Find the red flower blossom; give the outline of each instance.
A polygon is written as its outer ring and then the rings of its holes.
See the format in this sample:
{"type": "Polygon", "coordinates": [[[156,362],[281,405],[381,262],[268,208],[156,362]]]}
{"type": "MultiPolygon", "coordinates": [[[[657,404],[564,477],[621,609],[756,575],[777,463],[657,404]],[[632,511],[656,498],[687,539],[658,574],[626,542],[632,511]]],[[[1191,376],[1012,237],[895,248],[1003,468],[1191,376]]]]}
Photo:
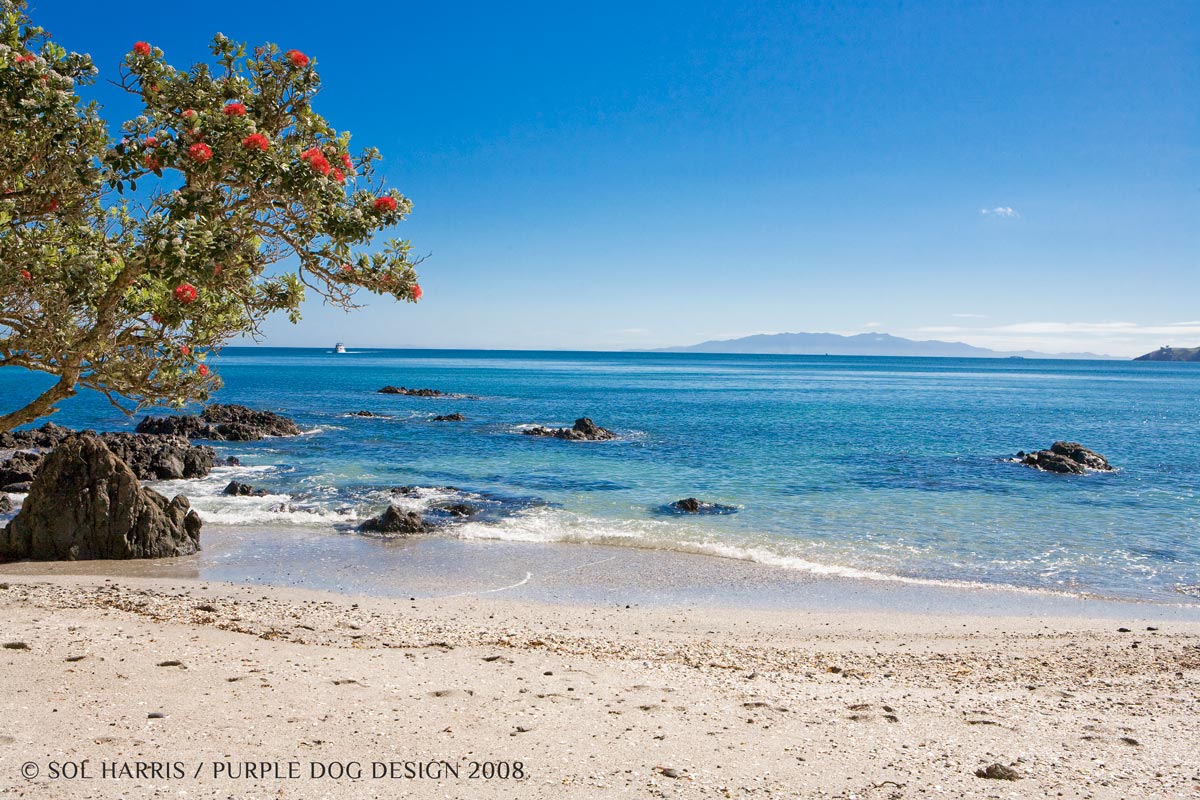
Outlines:
{"type": "Polygon", "coordinates": [[[345,176],[341,169],[336,168],[332,168],[332,174],[335,179],[338,183],[345,183],[345,176]]]}
{"type": "Polygon", "coordinates": [[[347,172],[353,172],[353,161],[348,153],[343,153],[341,156],[341,162],[347,172]]]}
{"type": "Polygon", "coordinates": [[[163,320],[161,316],[157,314],[152,314],[151,318],[154,323],[159,324],[163,324],[163,320]]]}
{"type": "Polygon", "coordinates": [[[296,67],[301,68],[305,66],[309,63],[309,58],[302,52],[295,49],[291,49],[284,54],[291,64],[296,67]]]}
{"type": "Polygon", "coordinates": [[[213,268],[213,274],[217,276],[222,275],[223,268],[221,264],[215,264],[213,268]]]}
{"type": "Polygon", "coordinates": [[[157,145],[157,141],[156,137],[152,136],[147,136],[143,142],[144,146],[152,148],[157,145]]]}
{"type": "Polygon", "coordinates": [[[349,264],[342,264],[341,270],[345,273],[349,273],[353,272],[353,267],[349,264]]]}
{"type": "Polygon", "coordinates": [[[251,150],[258,149],[265,152],[269,147],[269,140],[263,133],[254,133],[241,140],[244,147],[251,150]]]}
{"type": "Polygon", "coordinates": [[[151,47],[147,42],[139,41],[133,45],[133,51],[136,55],[145,57],[151,55],[151,47]]]}
{"type": "Polygon", "coordinates": [[[25,282],[31,282],[31,273],[27,270],[24,269],[20,271],[20,275],[21,279],[25,282]]]}
{"type": "Polygon", "coordinates": [[[211,148],[206,144],[202,142],[198,142],[189,146],[189,154],[192,159],[200,163],[204,163],[211,159],[212,155],[211,148]]]}
{"type": "Polygon", "coordinates": [[[15,62],[18,64],[32,62],[36,60],[36,57],[30,54],[25,54],[16,57],[15,62]]]}
{"type": "Polygon", "coordinates": [[[144,160],[145,168],[151,171],[158,171],[161,169],[161,165],[158,159],[152,155],[147,155],[144,160]]]}
{"type": "Polygon", "coordinates": [[[378,197],[374,202],[374,209],[381,212],[386,211],[395,211],[397,207],[395,199],[389,196],[384,196],[382,197],[378,197]]]}
{"type": "Polygon", "coordinates": [[[324,157],[319,147],[314,146],[304,151],[300,155],[300,160],[304,161],[308,161],[318,156],[324,157]]]}
{"type": "Polygon", "coordinates": [[[318,153],[309,158],[309,163],[314,172],[326,175],[330,174],[331,167],[324,155],[318,153]]]}
{"type": "Polygon", "coordinates": [[[423,295],[423,291],[419,284],[413,284],[411,292],[414,301],[419,301],[423,295]]]}
{"type": "Polygon", "coordinates": [[[202,376],[207,376],[209,372],[208,366],[201,364],[197,369],[198,374],[202,376]]]}
{"type": "Polygon", "coordinates": [[[191,349],[186,345],[181,345],[179,349],[180,353],[185,356],[190,355],[191,349]]]}
{"type": "Polygon", "coordinates": [[[193,109],[187,109],[182,112],[182,116],[186,119],[193,119],[196,115],[196,111],[193,109]]]}
{"type": "Polygon", "coordinates": [[[57,211],[59,207],[59,201],[56,199],[51,199],[45,206],[45,210],[51,212],[57,211]]]}
{"type": "Polygon", "coordinates": [[[183,283],[176,287],[174,291],[174,296],[176,300],[182,304],[187,305],[195,301],[198,297],[198,293],[195,287],[188,283],[183,283]]]}
{"type": "Polygon", "coordinates": [[[246,116],[246,108],[244,104],[240,102],[233,102],[226,105],[223,109],[223,113],[229,116],[246,116]]]}

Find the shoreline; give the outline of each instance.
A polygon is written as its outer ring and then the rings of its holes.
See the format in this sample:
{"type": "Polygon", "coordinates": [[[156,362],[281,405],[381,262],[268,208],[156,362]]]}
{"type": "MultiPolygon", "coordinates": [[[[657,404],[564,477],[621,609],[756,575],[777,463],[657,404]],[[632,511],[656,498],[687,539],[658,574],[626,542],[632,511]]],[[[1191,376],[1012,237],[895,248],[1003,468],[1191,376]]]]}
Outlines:
{"type": "Polygon", "coordinates": [[[906,798],[930,792],[959,796],[1165,797],[1190,795],[1200,783],[1199,722],[1191,708],[1200,685],[1200,622],[1150,618],[1106,619],[880,611],[781,610],[560,605],[486,596],[425,599],[353,597],[301,589],[227,584],[196,579],[12,574],[0,574],[5,643],[24,642],[26,649],[0,649],[0,679],[13,688],[0,703],[0,792],[59,798],[121,796],[379,797],[402,791],[418,797],[708,797],[739,796],[906,798]],[[250,781],[216,777],[71,781],[19,778],[17,764],[86,759],[98,764],[169,758],[191,766],[221,762],[522,761],[527,776],[522,781],[439,778],[334,780],[303,777],[250,781]],[[974,772],[994,763],[1011,766],[1023,777],[1015,783],[977,778],[974,772]]]}
{"type": "Polygon", "coordinates": [[[680,608],[798,613],[868,613],[953,614],[976,617],[1053,617],[1085,619],[1150,619],[1200,622],[1200,604],[1181,594],[1179,602],[1108,597],[1031,587],[904,578],[871,578],[821,573],[704,553],[579,542],[533,542],[429,536],[387,539],[301,527],[220,527],[207,529],[204,550],[192,557],[114,561],[16,562],[0,564],[0,578],[35,580],[44,577],[181,580],[326,592],[352,598],[441,600],[463,596],[559,606],[629,606],[657,609],[680,608]]]}

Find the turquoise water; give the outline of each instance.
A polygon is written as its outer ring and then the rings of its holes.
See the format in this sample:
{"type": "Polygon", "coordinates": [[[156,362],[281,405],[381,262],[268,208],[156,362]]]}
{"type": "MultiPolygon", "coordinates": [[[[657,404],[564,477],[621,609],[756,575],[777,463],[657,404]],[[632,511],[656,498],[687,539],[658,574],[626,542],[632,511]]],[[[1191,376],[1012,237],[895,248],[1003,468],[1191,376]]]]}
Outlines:
{"type": "MultiPolygon", "coordinates": [[[[812,572],[880,580],[1004,585],[1176,603],[1200,596],[1200,445],[1200,370],[1196,365],[1119,362],[670,354],[364,350],[336,356],[324,350],[229,348],[213,364],[227,383],[218,400],[286,412],[308,431],[303,437],[217,445],[222,455],[238,455],[245,467],[220,469],[206,480],[160,485],[162,491],[187,493],[209,526],[295,528],[342,537],[390,501],[419,510],[449,500],[464,500],[486,509],[477,520],[443,529],[437,536],[539,542],[591,542],[719,555],[812,572]],[[1119,472],[1081,476],[1047,475],[1003,460],[1020,449],[1039,449],[1062,437],[1076,440],[1106,455],[1119,472]],[[621,436],[614,442],[576,443],[522,436],[523,424],[566,425],[585,414],[621,436]],[[664,504],[689,495],[738,508],[730,516],[680,517],[662,512],[664,504]],[[478,399],[418,398],[376,394],[386,383],[468,394],[478,399]],[[218,493],[234,477],[271,491],[266,498],[227,498],[218,493]],[[415,496],[394,498],[389,490],[402,484],[423,487],[415,496]],[[433,423],[431,416],[455,412],[468,416],[464,423],[433,423]],[[387,415],[381,419],[348,416],[360,408],[387,415]]],[[[117,430],[134,425],[96,396],[82,396],[65,404],[55,423],[117,430]]],[[[5,407],[33,394],[46,379],[6,369],[0,375],[5,407]]]]}

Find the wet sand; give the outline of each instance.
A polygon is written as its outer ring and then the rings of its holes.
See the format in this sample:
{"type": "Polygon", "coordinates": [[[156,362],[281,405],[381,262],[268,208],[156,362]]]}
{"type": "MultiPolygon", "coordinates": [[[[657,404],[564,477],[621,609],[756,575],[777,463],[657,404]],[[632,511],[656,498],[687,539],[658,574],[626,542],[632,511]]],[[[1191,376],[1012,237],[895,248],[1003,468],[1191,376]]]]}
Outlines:
{"type": "Polygon", "coordinates": [[[1150,605],[1085,603],[1050,613],[960,613],[943,605],[937,613],[854,605],[838,611],[823,601],[783,609],[686,601],[687,588],[705,567],[681,566],[656,603],[620,602],[611,583],[601,602],[512,599],[507,592],[371,599],[302,589],[225,584],[197,578],[30,574],[68,571],[60,565],[7,565],[0,570],[4,649],[0,650],[0,794],[36,798],[168,797],[428,797],[432,798],[749,797],[877,798],[960,797],[1158,798],[1195,796],[1200,785],[1200,624],[1179,609],[1150,605]],[[89,778],[50,778],[52,763],[90,761],[89,778]],[[1016,770],[1016,782],[975,776],[993,763],[1016,770]],[[361,764],[362,778],[327,776],[349,762],[361,764]],[[492,765],[478,769],[510,777],[470,777],[472,761],[492,765]],[[246,772],[245,761],[267,777],[227,777],[246,772]],[[32,780],[21,776],[27,761],[39,770],[32,780]]]}

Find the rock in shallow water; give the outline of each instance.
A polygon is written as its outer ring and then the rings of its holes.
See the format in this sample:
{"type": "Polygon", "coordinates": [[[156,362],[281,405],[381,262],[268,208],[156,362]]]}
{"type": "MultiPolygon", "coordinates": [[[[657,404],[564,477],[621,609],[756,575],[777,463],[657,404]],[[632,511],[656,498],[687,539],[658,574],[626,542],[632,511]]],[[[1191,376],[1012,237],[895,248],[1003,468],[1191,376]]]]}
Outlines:
{"type": "Polygon", "coordinates": [[[1017,457],[1020,463],[1043,471],[1064,474],[1084,474],[1089,471],[1114,471],[1105,457],[1075,442],[1056,441],[1049,450],[1043,450],[1031,453],[1018,453],[1017,457]]]}
{"type": "Polygon", "coordinates": [[[359,527],[359,531],[408,535],[424,533],[426,529],[425,523],[420,515],[415,512],[406,512],[395,506],[391,505],[378,517],[366,521],[359,527]]]}
{"type": "MultiPolygon", "coordinates": [[[[158,480],[205,477],[211,471],[216,459],[215,451],[211,447],[193,445],[184,438],[177,436],[142,435],[125,432],[106,432],[98,436],[109,449],[129,466],[140,480],[158,480]]],[[[0,448],[33,448],[48,450],[55,448],[78,432],[48,422],[39,429],[21,431],[0,435],[0,448]]],[[[6,462],[0,462],[0,486],[31,482],[45,457],[44,453],[19,453],[6,462]]],[[[97,435],[89,430],[84,434],[97,435]]]]}
{"type": "Polygon", "coordinates": [[[736,513],[737,507],[699,501],[695,498],[685,498],[666,505],[667,510],[677,513],[700,514],[727,514],[736,513]]]}
{"type": "Polygon", "coordinates": [[[460,413],[454,413],[447,415],[441,415],[433,417],[431,421],[440,422],[445,422],[450,421],[454,422],[461,421],[465,421],[466,419],[464,415],[460,413]]]}
{"type": "Polygon", "coordinates": [[[525,429],[523,433],[530,436],[547,437],[576,441],[598,441],[616,439],[616,434],[595,424],[590,418],[578,418],[571,428],[550,428],[539,426],[525,429]]]}
{"type": "Polygon", "coordinates": [[[176,435],[194,439],[206,439],[220,441],[253,441],[269,436],[296,436],[302,432],[292,420],[273,412],[253,410],[243,406],[215,404],[209,406],[198,416],[144,417],[136,428],[139,434],[176,435]]]}
{"type": "Polygon", "coordinates": [[[237,496],[266,496],[268,492],[237,481],[232,481],[223,489],[223,494],[237,496]]]}
{"type": "Polygon", "coordinates": [[[60,444],[45,460],[18,515],[0,533],[0,559],[69,560],[154,558],[184,555],[198,552],[201,521],[182,495],[169,500],[152,490],[141,487],[133,470],[107,447],[101,437],[83,433],[60,444]]]}

